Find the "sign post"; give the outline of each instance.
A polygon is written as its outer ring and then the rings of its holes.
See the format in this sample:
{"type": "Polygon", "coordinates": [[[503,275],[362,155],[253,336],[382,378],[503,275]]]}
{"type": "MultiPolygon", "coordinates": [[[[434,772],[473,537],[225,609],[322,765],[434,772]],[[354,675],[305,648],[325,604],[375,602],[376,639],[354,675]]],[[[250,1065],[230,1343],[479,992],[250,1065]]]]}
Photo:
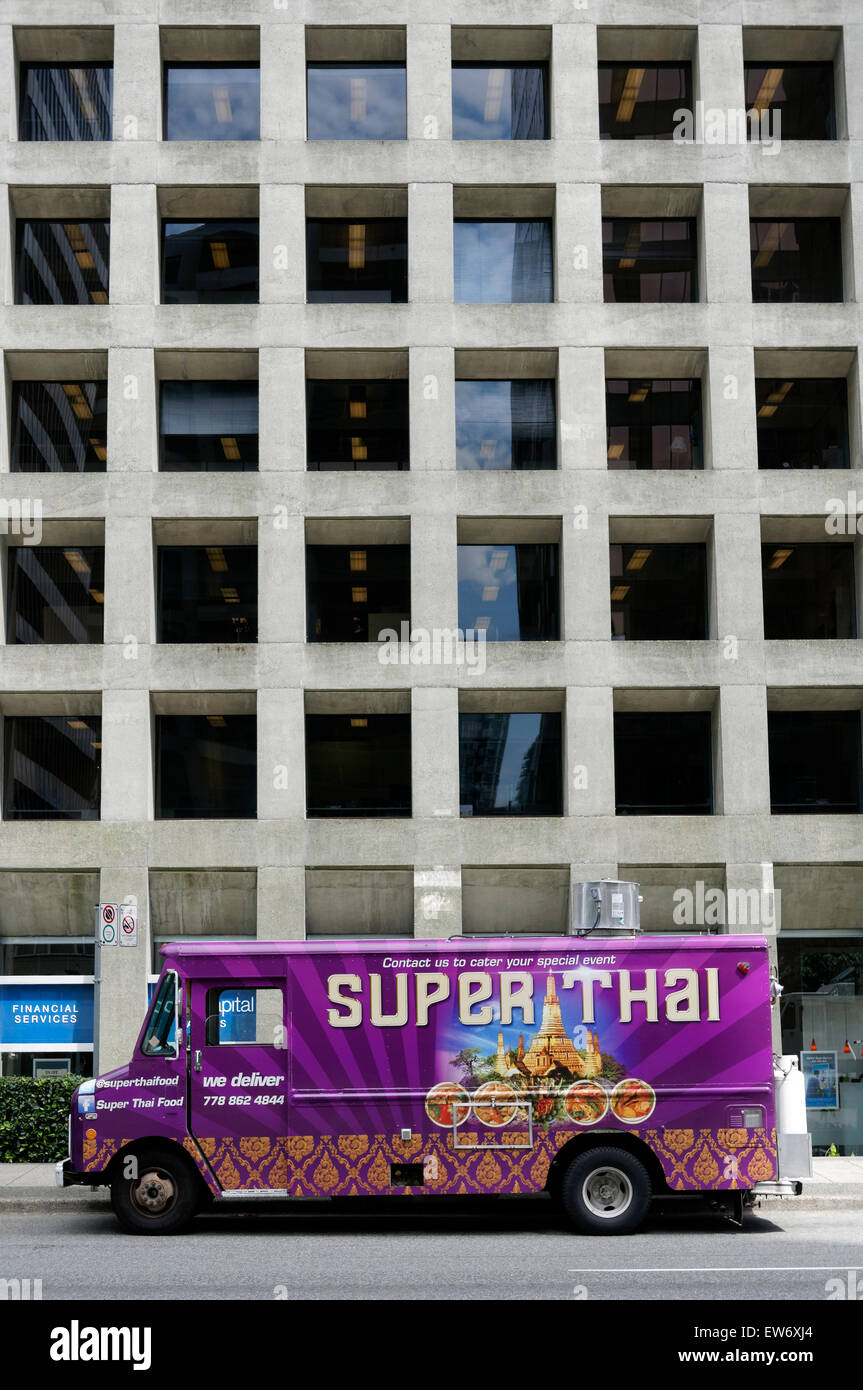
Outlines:
{"type": "Polygon", "coordinates": [[[100,1047],[101,983],[101,947],[116,945],[118,909],[117,904],[100,904],[95,905],[94,914],[94,1005],[93,1032],[93,1075],[98,1075],[100,1067],[99,1051],[100,1047]]]}

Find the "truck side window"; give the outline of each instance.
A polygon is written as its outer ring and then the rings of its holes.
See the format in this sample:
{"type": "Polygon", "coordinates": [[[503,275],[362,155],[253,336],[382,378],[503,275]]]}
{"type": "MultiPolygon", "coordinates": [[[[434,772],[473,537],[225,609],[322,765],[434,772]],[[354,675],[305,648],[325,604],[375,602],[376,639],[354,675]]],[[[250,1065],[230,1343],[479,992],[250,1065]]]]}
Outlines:
{"type": "Polygon", "coordinates": [[[173,971],[168,971],[161,981],[152,1006],[141,1051],[148,1056],[177,1056],[176,1037],[175,1033],[177,974],[173,971]]]}
{"type": "Polygon", "coordinates": [[[227,987],[221,986],[208,990],[206,1010],[206,1041],[208,1045],[257,1044],[271,1046],[283,1046],[284,1012],[282,989],[269,987],[248,987],[232,985],[227,987]]]}

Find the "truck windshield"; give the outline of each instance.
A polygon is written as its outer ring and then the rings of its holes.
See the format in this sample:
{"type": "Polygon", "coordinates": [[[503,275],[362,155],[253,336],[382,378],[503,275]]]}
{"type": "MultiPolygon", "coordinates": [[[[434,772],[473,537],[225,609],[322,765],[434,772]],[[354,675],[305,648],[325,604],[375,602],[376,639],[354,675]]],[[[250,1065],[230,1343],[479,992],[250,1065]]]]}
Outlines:
{"type": "Polygon", "coordinates": [[[145,1034],[142,1050],[146,1056],[176,1056],[176,1015],[177,977],[175,972],[170,971],[162,979],[152,1006],[145,1034]]]}

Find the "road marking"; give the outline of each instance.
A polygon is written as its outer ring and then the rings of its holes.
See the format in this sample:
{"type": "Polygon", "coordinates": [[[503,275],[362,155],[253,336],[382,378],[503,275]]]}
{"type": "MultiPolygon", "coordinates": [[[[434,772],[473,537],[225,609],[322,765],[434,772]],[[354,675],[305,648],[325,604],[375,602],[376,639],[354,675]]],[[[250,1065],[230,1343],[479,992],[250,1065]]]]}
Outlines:
{"type": "MultiPolygon", "coordinates": [[[[573,1274],[623,1273],[628,1274],[655,1273],[684,1273],[707,1272],[715,1273],[746,1272],[816,1272],[835,1271],[839,1267],[845,1268],[844,1262],[839,1260],[828,1266],[807,1266],[721,1267],[649,1267],[643,1268],[619,1267],[570,1269],[566,1272],[573,1274]]],[[[849,1272],[857,1272],[856,1267],[852,1266],[849,1272]]]]}

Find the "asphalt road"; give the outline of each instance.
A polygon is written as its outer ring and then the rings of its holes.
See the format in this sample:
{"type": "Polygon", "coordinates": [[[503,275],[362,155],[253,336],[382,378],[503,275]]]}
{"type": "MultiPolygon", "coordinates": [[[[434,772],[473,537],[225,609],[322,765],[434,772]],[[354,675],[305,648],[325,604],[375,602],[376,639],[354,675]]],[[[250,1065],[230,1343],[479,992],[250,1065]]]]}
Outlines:
{"type": "Polygon", "coordinates": [[[42,1300],[114,1299],[363,1300],[680,1299],[827,1300],[829,1279],[848,1285],[848,1270],[856,1270],[863,1299],[863,1211],[787,1212],[745,1215],[742,1230],[707,1216],[656,1215],[636,1236],[593,1239],[572,1234],[548,1198],[508,1199],[388,1199],[384,1201],[301,1202],[276,1209],[222,1212],[198,1218],[189,1233],[165,1239],[122,1235],[109,1211],[0,1212],[0,1278],[42,1278],[42,1300]]]}

